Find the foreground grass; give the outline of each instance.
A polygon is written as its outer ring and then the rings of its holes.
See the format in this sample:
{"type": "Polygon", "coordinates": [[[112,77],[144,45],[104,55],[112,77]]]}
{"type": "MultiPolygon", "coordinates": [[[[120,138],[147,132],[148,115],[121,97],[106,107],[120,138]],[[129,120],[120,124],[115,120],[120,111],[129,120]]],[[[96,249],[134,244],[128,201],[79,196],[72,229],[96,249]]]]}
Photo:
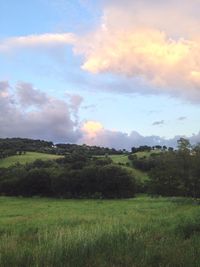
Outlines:
{"type": "Polygon", "coordinates": [[[5,168],[9,167],[16,164],[17,163],[24,164],[32,162],[38,159],[45,160],[50,160],[55,159],[61,157],[57,155],[48,154],[44,153],[32,152],[26,152],[26,154],[22,155],[17,155],[8,157],[4,159],[0,159],[0,168],[4,167],[5,168]]]}
{"type": "Polygon", "coordinates": [[[144,196],[128,200],[63,200],[35,198],[31,199],[0,197],[0,266],[23,267],[27,266],[70,267],[86,267],[152,267],[161,266],[200,267],[200,207],[190,200],[175,198],[160,198],[154,199],[144,196]]]}

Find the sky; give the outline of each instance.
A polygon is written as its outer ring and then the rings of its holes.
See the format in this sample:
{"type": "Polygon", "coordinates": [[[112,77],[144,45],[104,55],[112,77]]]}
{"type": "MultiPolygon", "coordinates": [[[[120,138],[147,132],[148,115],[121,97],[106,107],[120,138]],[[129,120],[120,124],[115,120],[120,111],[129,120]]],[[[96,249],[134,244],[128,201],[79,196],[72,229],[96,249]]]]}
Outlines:
{"type": "Polygon", "coordinates": [[[18,0],[0,0],[0,137],[25,137],[37,139],[51,140],[56,143],[75,143],[129,149],[133,146],[146,145],[160,145],[175,146],[177,139],[183,136],[190,139],[193,144],[200,142],[200,21],[199,13],[200,0],[170,0],[166,1],[154,0],[38,0],[31,1],[18,0]]]}

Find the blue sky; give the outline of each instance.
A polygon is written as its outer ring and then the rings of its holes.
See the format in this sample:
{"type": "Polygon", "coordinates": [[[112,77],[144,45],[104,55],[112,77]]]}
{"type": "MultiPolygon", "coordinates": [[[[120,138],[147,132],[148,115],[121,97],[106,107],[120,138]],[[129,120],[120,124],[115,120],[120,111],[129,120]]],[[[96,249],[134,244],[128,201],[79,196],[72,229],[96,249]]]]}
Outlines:
{"type": "Polygon", "coordinates": [[[147,142],[151,144],[158,142],[169,144],[174,144],[176,136],[187,136],[196,142],[200,141],[199,129],[200,105],[200,64],[198,56],[199,19],[195,12],[200,5],[199,0],[192,4],[188,0],[174,2],[170,0],[167,5],[155,0],[130,1],[125,0],[123,7],[120,1],[60,0],[52,0],[18,1],[8,0],[0,2],[0,98],[0,137],[8,137],[16,136],[47,139],[51,138],[55,142],[69,142],[84,143],[127,148],[147,142]],[[184,19],[184,25],[174,27],[166,18],[171,13],[173,23],[184,19]],[[11,117],[15,125],[8,124],[11,117]],[[48,125],[49,129],[43,129],[43,125],[48,125]],[[134,138],[136,132],[141,138],[134,138]],[[60,108],[62,102],[63,108],[63,114],[60,108]],[[50,111],[54,107],[54,114],[50,111]]]}

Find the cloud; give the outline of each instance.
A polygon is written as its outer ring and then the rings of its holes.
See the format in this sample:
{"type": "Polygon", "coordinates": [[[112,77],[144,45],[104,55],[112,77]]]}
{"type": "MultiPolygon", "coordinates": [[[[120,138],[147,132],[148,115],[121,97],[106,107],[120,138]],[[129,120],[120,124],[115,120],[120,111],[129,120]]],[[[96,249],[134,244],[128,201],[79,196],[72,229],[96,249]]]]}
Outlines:
{"type": "MultiPolygon", "coordinates": [[[[195,12],[200,8],[200,1],[177,1],[178,3],[171,1],[164,3],[155,0],[151,1],[144,0],[142,1],[125,1],[125,4],[120,1],[109,1],[105,6],[100,27],[95,31],[83,37],[75,47],[75,52],[84,56],[83,70],[88,71],[94,74],[105,73],[109,73],[135,79],[138,78],[147,82],[150,84],[150,93],[162,93],[177,97],[181,97],[190,101],[199,103],[200,99],[200,33],[199,26],[200,20],[195,12]]],[[[122,93],[125,88],[121,88],[122,93]]],[[[140,88],[136,89],[140,92],[140,88]]]]}
{"type": "Polygon", "coordinates": [[[88,139],[89,140],[95,138],[98,134],[104,131],[103,126],[100,122],[92,121],[88,121],[83,124],[82,128],[83,134],[84,132],[88,139]]]}
{"type": "Polygon", "coordinates": [[[168,146],[176,147],[177,141],[181,137],[188,138],[191,142],[193,144],[200,142],[200,132],[189,137],[183,136],[175,136],[174,138],[168,139],[159,136],[153,135],[148,136],[144,136],[135,131],[133,131],[129,134],[119,131],[114,131],[105,129],[101,123],[96,121],[87,121],[82,128],[82,136],[78,142],[80,144],[85,143],[91,145],[96,145],[100,146],[113,148],[118,149],[124,149],[130,150],[132,146],[137,147],[143,145],[155,146],[156,145],[164,145],[168,146]]]}
{"type": "Polygon", "coordinates": [[[14,50],[25,48],[49,47],[62,46],[63,46],[74,43],[76,38],[74,34],[70,33],[44,33],[46,34],[34,35],[29,35],[25,36],[13,37],[1,40],[0,43],[0,52],[8,52],[14,50]]]}
{"type": "Polygon", "coordinates": [[[94,110],[96,107],[96,105],[92,104],[90,105],[86,105],[81,108],[86,110],[90,109],[94,110]]]}
{"type": "Polygon", "coordinates": [[[93,39],[93,45],[85,48],[80,48],[79,53],[83,53],[85,56],[85,62],[81,68],[95,74],[107,72],[132,78],[137,78],[139,77],[149,82],[154,88],[154,93],[163,93],[190,99],[192,101],[200,102],[200,69],[199,65],[200,61],[200,40],[188,40],[182,39],[174,40],[169,37],[163,32],[154,29],[141,28],[131,31],[118,31],[109,30],[106,32],[100,31],[98,38],[89,38],[93,39]]]}
{"type": "Polygon", "coordinates": [[[97,145],[107,147],[112,147],[118,149],[125,149],[129,150],[134,146],[138,146],[146,144],[147,145],[156,145],[158,144],[163,145],[168,144],[172,144],[172,142],[174,146],[175,142],[174,141],[165,139],[158,136],[143,136],[138,133],[139,132],[133,131],[129,134],[122,132],[109,130],[104,128],[102,124],[96,121],[88,121],[83,125],[82,129],[83,135],[81,139],[80,138],[79,143],[85,143],[91,145],[97,145]]]}
{"type": "MultiPolygon", "coordinates": [[[[2,81],[0,84],[0,137],[26,137],[40,139],[50,140],[54,142],[73,143],[104,146],[105,147],[112,147],[118,149],[122,149],[124,148],[130,150],[132,146],[149,145],[159,145],[176,146],[176,142],[181,136],[176,136],[171,139],[167,139],[154,135],[148,136],[144,136],[133,130],[130,134],[124,132],[105,129],[101,123],[97,121],[87,121],[83,122],[79,121],[78,112],[83,99],[77,95],[71,95],[71,103],[57,98],[49,96],[38,89],[34,88],[31,84],[22,82],[13,87],[6,81],[2,81]],[[75,119],[73,113],[76,109],[77,114],[75,119]],[[75,106],[74,111],[71,108],[72,103],[75,106]],[[30,89],[29,93],[26,92],[30,89]]],[[[200,142],[200,133],[189,137],[192,143],[200,142]]]]}
{"type": "Polygon", "coordinates": [[[5,93],[0,95],[0,137],[25,137],[50,140],[57,142],[71,142],[75,143],[81,137],[81,133],[72,117],[68,103],[55,97],[50,97],[38,90],[33,88],[32,84],[23,83],[17,84],[17,90],[11,89],[8,82],[0,82],[0,92],[5,93]],[[32,108],[27,108],[28,106],[32,108]],[[37,109],[33,108],[37,107],[37,109]]]}
{"type": "MultiPolygon", "coordinates": [[[[147,1],[148,0],[134,1],[129,0],[121,1],[108,0],[103,2],[103,8],[101,24],[94,30],[82,35],[77,35],[73,33],[48,33],[14,37],[5,39],[0,41],[0,52],[2,53],[19,49],[45,47],[43,48],[53,47],[59,49],[68,45],[72,45],[75,56],[80,55],[83,60],[82,69],[96,75],[102,73],[108,73],[114,75],[114,79],[119,80],[119,85],[116,81],[110,84],[110,87],[116,86],[115,92],[130,93],[137,92],[142,94],[146,93],[155,94],[166,94],[175,97],[183,98],[188,101],[200,103],[200,31],[199,27],[200,21],[199,15],[197,11],[200,7],[200,1],[178,0],[161,1],[157,0],[147,1]],[[133,86],[133,81],[140,81],[143,86],[133,86]],[[117,77],[122,77],[122,81],[117,77]]],[[[98,90],[102,90],[100,86],[97,85],[98,90]]],[[[52,55],[55,56],[55,50],[52,55]]]]}
{"type": "Polygon", "coordinates": [[[81,139],[78,141],[80,144],[85,143],[91,145],[96,145],[100,146],[113,148],[118,149],[124,149],[130,150],[132,146],[138,146],[146,144],[148,145],[165,144],[169,141],[164,139],[165,138],[161,138],[158,136],[143,136],[138,133],[139,132],[133,131],[129,134],[120,131],[116,131],[105,129],[101,123],[97,121],[86,121],[81,128],[83,134],[81,139]]]}
{"type": "Polygon", "coordinates": [[[32,106],[30,105],[40,106],[46,104],[49,100],[46,94],[37,89],[33,88],[32,84],[23,82],[21,82],[17,84],[16,88],[17,92],[16,91],[17,96],[19,99],[20,104],[24,106],[32,106]]]}
{"type": "Polygon", "coordinates": [[[71,109],[76,112],[77,112],[84,99],[83,98],[82,96],[75,94],[70,94],[66,92],[66,96],[68,97],[70,104],[71,109]]]}
{"type": "Polygon", "coordinates": [[[182,121],[187,119],[187,117],[183,116],[182,116],[177,119],[180,121],[182,121]]]}
{"type": "Polygon", "coordinates": [[[103,5],[104,11],[103,19],[104,25],[109,25],[109,27],[115,27],[117,24],[117,27],[123,29],[129,27],[147,26],[153,28],[164,31],[174,37],[178,37],[183,36],[188,37],[193,36],[199,33],[199,20],[200,20],[197,9],[198,10],[200,6],[200,1],[198,0],[191,1],[187,0],[176,0],[178,1],[170,0],[166,1],[154,0],[139,0],[141,1],[124,0],[123,2],[119,0],[106,0],[103,5]]]}
{"type": "Polygon", "coordinates": [[[82,102],[84,101],[83,97],[77,94],[70,94],[66,92],[66,94],[65,94],[67,97],[69,101],[69,104],[68,104],[72,114],[74,118],[75,123],[78,124],[79,122],[78,112],[80,107],[81,107],[82,102]]]}
{"type": "Polygon", "coordinates": [[[0,81],[0,98],[7,98],[9,95],[9,83],[6,81],[0,81]]]}
{"type": "Polygon", "coordinates": [[[194,134],[189,138],[191,143],[195,145],[196,144],[200,144],[200,130],[199,133],[195,134],[194,134]]]}
{"type": "Polygon", "coordinates": [[[163,120],[159,121],[156,121],[152,123],[153,126],[160,125],[162,125],[166,122],[163,120]]]}

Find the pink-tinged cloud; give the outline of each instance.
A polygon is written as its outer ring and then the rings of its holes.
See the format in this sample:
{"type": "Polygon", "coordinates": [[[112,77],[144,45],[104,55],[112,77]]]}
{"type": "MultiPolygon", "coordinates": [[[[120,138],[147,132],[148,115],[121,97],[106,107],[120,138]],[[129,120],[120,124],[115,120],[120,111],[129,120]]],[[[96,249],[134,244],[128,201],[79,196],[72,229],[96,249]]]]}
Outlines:
{"type": "Polygon", "coordinates": [[[163,2],[155,0],[149,1],[145,0],[137,1],[132,1],[128,0],[122,1],[116,1],[110,0],[105,2],[104,12],[102,18],[102,22],[98,29],[84,37],[75,48],[75,52],[82,54],[85,59],[81,68],[94,74],[105,73],[109,73],[132,78],[139,78],[148,82],[154,89],[154,93],[163,93],[184,98],[191,101],[200,102],[200,31],[199,27],[200,21],[196,11],[200,9],[200,1],[191,1],[185,0],[176,2],[171,0],[163,2]]]}
{"type": "Polygon", "coordinates": [[[76,39],[75,35],[71,33],[46,33],[44,34],[37,35],[37,34],[33,35],[21,36],[8,38],[0,41],[0,52],[7,52],[18,49],[25,48],[49,47],[51,47],[71,44],[75,43],[76,39]]]}
{"type": "MultiPolygon", "coordinates": [[[[49,140],[60,143],[73,143],[95,145],[120,149],[124,148],[129,150],[132,146],[149,145],[162,145],[175,146],[177,140],[181,136],[177,136],[172,139],[167,139],[157,136],[143,136],[134,130],[130,134],[123,132],[106,129],[99,121],[89,121],[81,122],[77,115],[76,119],[73,119],[74,115],[71,110],[70,103],[60,99],[43,94],[40,90],[33,88],[32,84],[22,83],[18,84],[14,91],[8,82],[0,82],[0,137],[25,137],[39,139],[49,140]],[[27,89],[34,93],[32,95],[27,94],[27,89]],[[24,100],[28,101],[29,105],[24,105],[24,100]]],[[[200,142],[200,133],[199,133],[190,137],[191,143],[196,143],[200,142]]],[[[75,101],[76,104],[80,106],[81,102],[79,101],[75,101]]]]}
{"type": "MultiPolygon", "coordinates": [[[[96,75],[102,73],[110,73],[118,76],[130,78],[130,82],[132,85],[132,79],[138,79],[147,82],[150,93],[162,93],[186,99],[189,101],[200,103],[200,20],[198,12],[200,8],[200,0],[189,1],[189,0],[176,1],[172,0],[167,1],[151,0],[132,1],[130,0],[109,0],[103,1],[103,11],[101,24],[92,32],[79,36],[72,33],[50,33],[9,38],[5,40],[0,40],[0,52],[11,51],[17,49],[24,48],[53,47],[58,49],[62,46],[72,45],[74,54],[83,57],[82,69],[96,75]]],[[[140,86],[134,91],[142,94],[144,91],[140,86]]],[[[128,93],[128,89],[123,86],[119,91],[128,93]]],[[[55,50],[53,54],[55,57],[55,50]]]]}
{"type": "Polygon", "coordinates": [[[81,131],[82,129],[82,131],[85,135],[86,139],[85,140],[87,144],[88,142],[88,144],[94,139],[95,141],[96,136],[104,130],[103,127],[103,126],[100,122],[94,121],[86,121],[82,126],[81,131]]]}
{"type": "MultiPolygon", "coordinates": [[[[113,148],[118,149],[125,149],[130,150],[132,146],[137,147],[143,145],[148,145],[152,146],[159,145],[164,145],[176,147],[177,141],[182,136],[176,136],[170,139],[163,138],[159,136],[154,135],[148,136],[144,136],[135,131],[133,131],[129,134],[121,131],[117,131],[105,129],[101,123],[97,121],[86,121],[81,128],[82,136],[78,141],[79,145],[84,143],[90,145],[94,145],[113,148]]],[[[183,136],[186,138],[190,139],[191,143],[194,144],[198,143],[200,140],[200,132],[190,137],[183,136]]]]}
{"type": "Polygon", "coordinates": [[[106,72],[129,77],[141,78],[151,83],[157,91],[187,98],[189,98],[194,101],[200,101],[200,39],[186,40],[181,38],[177,40],[172,39],[163,32],[153,29],[139,28],[132,31],[112,31],[114,30],[101,31],[93,37],[93,44],[87,46],[87,40],[78,52],[85,55],[85,61],[81,69],[97,74],[106,72]]]}

